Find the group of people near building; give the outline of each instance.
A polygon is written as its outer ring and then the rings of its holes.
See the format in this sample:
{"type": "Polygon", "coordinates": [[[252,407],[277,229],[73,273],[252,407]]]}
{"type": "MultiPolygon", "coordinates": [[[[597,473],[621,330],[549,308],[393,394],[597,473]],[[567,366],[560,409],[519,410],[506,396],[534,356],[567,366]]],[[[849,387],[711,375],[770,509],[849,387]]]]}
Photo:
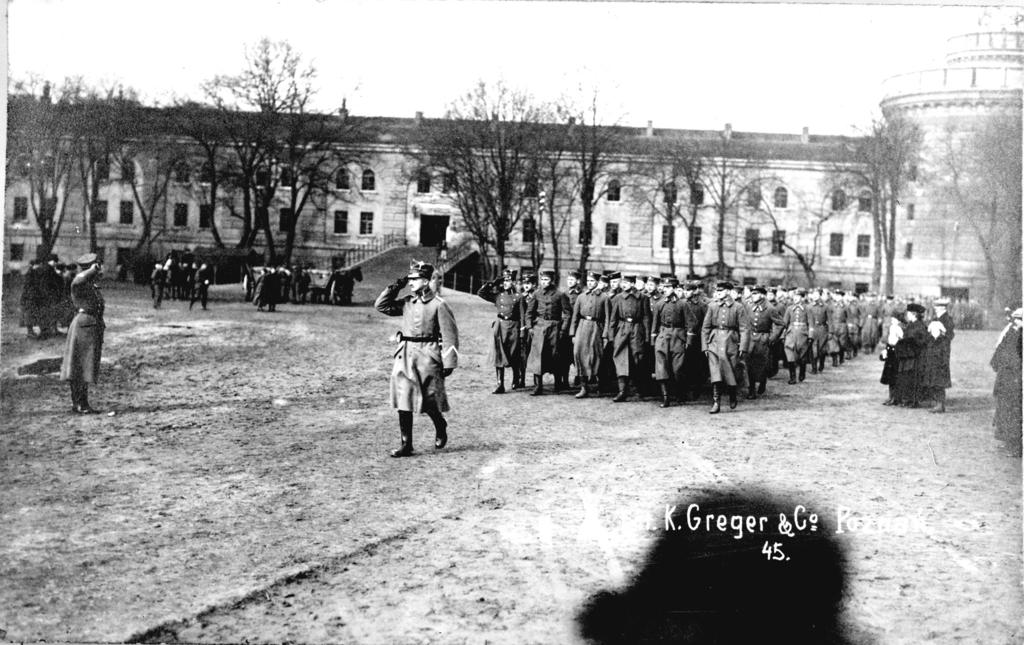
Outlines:
{"type": "Polygon", "coordinates": [[[68,328],[75,313],[71,298],[71,284],[78,271],[78,265],[74,263],[66,264],[60,262],[57,255],[51,254],[44,260],[32,260],[25,275],[20,304],[20,326],[25,327],[28,338],[43,340],[60,334],[59,327],[68,328]]]}
{"type": "Polygon", "coordinates": [[[351,305],[355,282],[363,280],[360,269],[336,269],[328,274],[315,271],[310,267],[295,265],[289,266],[284,264],[262,267],[244,275],[243,280],[247,302],[253,302],[259,311],[276,311],[276,305],[284,303],[299,304],[311,304],[351,305]]]}
{"type": "MultiPolygon", "coordinates": [[[[533,376],[533,396],[544,393],[543,374],[553,373],[555,391],[578,387],[577,399],[603,392],[614,392],[612,402],[628,401],[634,394],[658,398],[662,407],[699,398],[709,383],[712,395],[711,414],[720,413],[723,397],[734,410],[741,392],[749,400],[765,394],[768,379],[779,372],[780,361],[788,371],[790,385],[805,381],[808,364],[813,375],[825,370],[829,362],[834,368],[861,352],[873,354],[894,317],[923,306],[868,294],[855,295],[841,290],[738,286],[726,281],[716,283],[710,298],[702,281],[682,281],[673,276],[640,276],[613,272],[588,272],[585,285],[580,284],[581,273],[569,272],[565,291],[556,288],[556,273],[506,270],[498,280],[484,284],[477,295],[496,305],[489,353],[496,377],[495,395],[506,392],[505,370],[512,370],[512,390],[527,388],[526,375],[533,376]],[[575,366],[575,383],[570,387],[569,374],[575,366]]],[[[934,304],[942,319],[931,329],[943,328],[930,343],[921,338],[920,352],[929,347],[927,359],[918,366],[916,391],[930,395],[936,402],[936,411],[944,409],[944,388],[949,387],[949,346],[954,328],[944,308],[949,303],[941,299],[934,304]]]]}
{"type": "Polygon", "coordinates": [[[189,310],[199,301],[203,310],[207,310],[209,286],[214,282],[214,270],[205,262],[192,262],[191,264],[178,261],[170,254],[164,263],[156,262],[150,277],[150,288],[154,308],[160,308],[165,295],[176,300],[189,300],[189,310]]]}

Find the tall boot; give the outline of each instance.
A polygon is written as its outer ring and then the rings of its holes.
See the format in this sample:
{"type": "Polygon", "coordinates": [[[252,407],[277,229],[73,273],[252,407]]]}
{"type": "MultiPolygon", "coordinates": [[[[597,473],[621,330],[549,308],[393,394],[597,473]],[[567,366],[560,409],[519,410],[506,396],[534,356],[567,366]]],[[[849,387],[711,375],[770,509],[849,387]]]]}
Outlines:
{"type": "Polygon", "coordinates": [[[729,409],[735,409],[738,403],[737,398],[737,386],[728,386],[729,409]]]}
{"type": "Polygon", "coordinates": [[[795,363],[791,362],[787,364],[789,376],[788,384],[793,385],[791,384],[796,384],[796,370],[795,363]]]}
{"type": "Polygon", "coordinates": [[[578,399],[587,398],[589,394],[587,386],[587,379],[581,378],[580,381],[580,390],[574,397],[578,399]]]}
{"type": "Polygon", "coordinates": [[[447,442],[448,438],[446,430],[447,430],[448,424],[442,413],[435,409],[426,411],[435,426],[435,449],[440,449],[444,448],[447,442]]]}
{"type": "Polygon", "coordinates": [[[623,402],[627,400],[628,396],[628,377],[621,376],[618,377],[619,391],[617,395],[611,400],[614,402],[623,402]]]}
{"type": "Polygon", "coordinates": [[[537,396],[543,394],[543,374],[539,375],[534,375],[534,390],[531,392],[531,396],[537,396]]]}
{"type": "Polygon", "coordinates": [[[711,414],[716,414],[720,412],[721,387],[720,383],[712,383],[713,399],[713,403],[711,408],[709,412],[711,414]]]}
{"type": "Polygon", "coordinates": [[[410,411],[398,411],[401,440],[401,444],[400,448],[395,450],[390,453],[391,457],[404,457],[413,455],[413,437],[412,433],[413,425],[413,413],[410,411]]]}
{"type": "Polygon", "coordinates": [[[819,374],[824,372],[826,357],[824,353],[819,357],[819,366],[818,370],[819,374]]]}
{"type": "Polygon", "coordinates": [[[522,369],[519,367],[514,365],[512,368],[513,376],[512,391],[525,388],[525,383],[522,369]]]}
{"type": "Polygon", "coordinates": [[[766,391],[766,386],[767,380],[761,380],[758,385],[757,390],[757,394],[760,395],[764,395],[766,391]]]}
{"type": "MultiPolygon", "coordinates": [[[[819,373],[818,364],[818,357],[812,355],[810,359],[811,367],[811,374],[813,375],[819,373]]],[[[805,359],[806,362],[806,356],[805,359]]]]}
{"type": "Polygon", "coordinates": [[[79,382],[74,380],[69,381],[72,406],[72,412],[76,413],[80,413],[81,396],[79,382]]]}
{"type": "Polygon", "coordinates": [[[88,401],[88,383],[83,381],[78,381],[77,390],[78,388],[78,400],[79,402],[77,411],[82,414],[94,414],[99,412],[92,408],[88,401]]]}
{"type": "Polygon", "coordinates": [[[745,397],[748,400],[752,400],[757,398],[756,389],[756,383],[753,379],[748,379],[748,391],[745,397]]]}
{"type": "Polygon", "coordinates": [[[838,367],[839,365],[839,357],[838,359],[839,354],[838,353],[834,353],[830,356],[832,357],[832,367],[838,367]]]}
{"type": "Polygon", "coordinates": [[[944,413],[945,409],[946,393],[945,388],[938,387],[934,388],[935,392],[935,405],[930,410],[931,413],[944,413]]]}
{"type": "Polygon", "coordinates": [[[801,362],[799,366],[799,374],[798,378],[799,382],[804,382],[806,375],[806,363],[801,362]]]}
{"type": "Polygon", "coordinates": [[[669,386],[668,382],[663,380],[659,382],[661,393],[662,400],[660,406],[662,408],[666,408],[670,406],[669,386]]]}
{"type": "Polygon", "coordinates": [[[504,367],[495,367],[496,373],[497,387],[491,392],[494,394],[501,394],[505,392],[504,377],[504,367]]]}

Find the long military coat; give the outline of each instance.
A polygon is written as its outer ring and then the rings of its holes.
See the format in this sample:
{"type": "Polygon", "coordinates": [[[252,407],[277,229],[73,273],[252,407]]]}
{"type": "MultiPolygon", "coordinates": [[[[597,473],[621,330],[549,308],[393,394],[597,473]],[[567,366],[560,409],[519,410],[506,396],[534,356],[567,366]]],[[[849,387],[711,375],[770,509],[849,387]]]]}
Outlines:
{"type": "Polygon", "coordinates": [[[749,355],[747,361],[747,368],[751,383],[768,379],[767,373],[771,354],[772,344],[778,339],[781,329],[779,323],[773,320],[773,308],[765,301],[749,304],[747,313],[750,326],[750,338],[749,355]]]}
{"type": "Polygon", "coordinates": [[[816,359],[822,355],[828,353],[828,345],[830,318],[828,308],[823,304],[817,303],[813,303],[808,306],[808,323],[810,327],[811,351],[812,357],[816,359]]]}
{"type": "Polygon", "coordinates": [[[880,319],[881,309],[878,303],[869,301],[861,304],[861,326],[860,341],[862,348],[869,350],[873,350],[879,341],[880,335],[880,319]]]}
{"type": "Polygon", "coordinates": [[[847,316],[847,311],[841,304],[833,302],[827,306],[828,316],[828,334],[827,338],[826,351],[831,354],[838,353],[847,346],[848,339],[847,316]]]}
{"type": "Polygon", "coordinates": [[[749,349],[749,323],[745,306],[727,297],[724,301],[716,300],[709,303],[702,327],[702,350],[708,353],[707,358],[711,383],[724,382],[730,386],[737,386],[740,367],[739,353],[749,349]]]}
{"type": "Polygon", "coordinates": [[[593,290],[581,293],[576,300],[571,320],[570,334],[573,338],[573,356],[577,371],[581,378],[598,377],[600,368],[605,340],[605,331],[610,315],[610,304],[608,296],[598,287],[593,290]]]}
{"type": "Polygon", "coordinates": [[[812,306],[801,302],[790,305],[783,316],[782,323],[783,344],[786,361],[790,363],[806,363],[812,356],[812,344],[816,341],[812,336],[812,306]]]}
{"type": "Polygon", "coordinates": [[[612,340],[612,360],[618,377],[638,376],[645,365],[646,356],[649,349],[649,340],[645,322],[649,317],[648,300],[634,291],[620,293],[612,299],[610,324],[605,335],[612,340]]]}
{"type": "Polygon", "coordinates": [[[652,329],[651,333],[654,338],[654,375],[657,380],[669,380],[679,383],[684,382],[685,374],[684,369],[686,358],[687,343],[689,339],[696,341],[696,337],[687,335],[687,315],[693,315],[687,307],[685,302],[673,294],[656,301],[652,315],[652,329]]]}
{"type": "Polygon", "coordinates": [[[454,369],[458,364],[458,332],[454,317],[448,304],[428,288],[417,294],[410,294],[398,299],[402,286],[396,283],[386,287],[376,299],[375,308],[385,315],[402,318],[401,330],[396,336],[398,346],[395,352],[390,384],[391,405],[399,410],[425,412],[430,410],[449,411],[449,406],[445,386],[444,369],[454,369]]]}
{"type": "Polygon", "coordinates": [[[479,297],[495,304],[496,317],[491,326],[491,342],[488,353],[488,361],[495,367],[517,367],[521,364],[520,343],[520,328],[522,324],[522,297],[513,289],[505,290],[494,283],[485,283],[478,292],[479,297]]]}
{"type": "Polygon", "coordinates": [[[60,375],[61,380],[95,383],[99,381],[99,373],[105,327],[103,316],[105,303],[96,280],[98,272],[95,266],[78,274],[72,282],[71,291],[72,302],[77,311],[68,331],[60,375]]]}
{"type": "Polygon", "coordinates": [[[571,313],[568,296],[553,286],[536,290],[534,298],[529,300],[527,308],[527,321],[533,331],[526,367],[527,372],[537,375],[549,372],[555,374],[559,367],[559,351],[563,346],[560,339],[567,335],[571,322],[571,313]]]}

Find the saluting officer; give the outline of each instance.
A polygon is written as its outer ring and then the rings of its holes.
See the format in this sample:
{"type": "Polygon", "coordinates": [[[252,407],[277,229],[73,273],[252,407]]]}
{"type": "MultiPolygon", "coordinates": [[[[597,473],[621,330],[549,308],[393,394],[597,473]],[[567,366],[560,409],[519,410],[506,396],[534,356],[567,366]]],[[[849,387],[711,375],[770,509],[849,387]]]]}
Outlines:
{"type": "Polygon", "coordinates": [[[748,306],[748,315],[750,323],[750,348],[747,362],[748,388],[747,399],[754,399],[765,393],[771,353],[773,345],[778,339],[781,332],[780,322],[774,319],[772,309],[765,300],[767,289],[762,286],[756,286],[751,289],[750,302],[748,306]]]}
{"type": "Polygon", "coordinates": [[[710,413],[715,414],[720,411],[720,403],[723,383],[727,386],[730,409],[734,409],[737,404],[737,374],[741,363],[745,362],[749,346],[749,323],[746,310],[743,304],[734,300],[731,295],[733,288],[732,283],[724,281],[717,283],[714,300],[709,304],[702,327],[702,348],[707,358],[713,390],[713,403],[710,413]]]}
{"type": "Polygon", "coordinates": [[[587,289],[577,297],[572,315],[569,335],[573,338],[573,356],[580,382],[580,391],[576,394],[576,398],[584,398],[588,396],[588,384],[598,381],[601,370],[601,364],[605,343],[605,329],[610,317],[610,306],[609,299],[600,285],[600,274],[589,271],[586,284],[587,289]]]}
{"type": "Polygon", "coordinates": [[[646,375],[645,355],[649,348],[649,337],[645,326],[649,316],[646,299],[635,292],[635,275],[621,275],[620,280],[621,293],[612,299],[610,323],[607,332],[607,337],[612,340],[612,358],[618,382],[619,391],[612,401],[621,402],[627,400],[630,378],[641,388],[645,385],[646,375]]]}
{"type": "Polygon", "coordinates": [[[88,384],[98,383],[105,328],[104,315],[105,304],[98,282],[103,272],[102,264],[94,253],[90,253],[78,258],[77,265],[86,268],[75,277],[71,286],[71,300],[77,312],[69,327],[59,379],[70,382],[72,412],[79,414],[92,414],[97,412],[88,403],[88,384]]]}
{"type": "Polygon", "coordinates": [[[392,407],[398,409],[401,440],[401,447],[391,453],[391,457],[405,457],[413,454],[413,411],[417,409],[431,418],[435,427],[435,449],[442,449],[447,443],[447,423],[443,415],[449,408],[444,380],[452,373],[458,362],[458,332],[454,317],[448,304],[431,290],[430,285],[434,267],[424,262],[416,262],[411,266],[409,274],[384,288],[375,303],[375,308],[387,316],[403,316],[401,331],[396,336],[398,344],[391,376],[390,389],[392,407]],[[407,283],[413,292],[401,299],[397,295],[407,283]]]}
{"type": "Polygon", "coordinates": [[[568,334],[571,318],[568,296],[554,286],[555,271],[543,270],[540,277],[540,286],[535,295],[528,303],[527,320],[532,331],[532,337],[526,370],[534,375],[534,390],[531,395],[541,395],[543,391],[543,373],[553,373],[557,381],[559,366],[559,350],[562,345],[562,338],[568,334]]]}
{"type": "Polygon", "coordinates": [[[686,315],[688,311],[682,298],[682,292],[677,277],[664,278],[663,284],[672,290],[655,303],[652,318],[651,338],[653,339],[655,368],[654,375],[660,386],[662,399],[660,407],[665,408],[670,406],[671,391],[675,390],[677,397],[683,393],[685,381],[684,367],[686,358],[687,342],[695,337],[687,335],[686,315]]]}
{"type": "Polygon", "coordinates": [[[505,392],[505,367],[512,368],[513,383],[520,382],[522,368],[520,352],[520,329],[522,325],[521,295],[515,290],[516,270],[505,269],[501,277],[491,282],[485,283],[477,293],[480,297],[496,305],[496,318],[492,323],[492,341],[489,351],[490,361],[495,368],[497,385],[492,394],[501,394],[505,392]]]}

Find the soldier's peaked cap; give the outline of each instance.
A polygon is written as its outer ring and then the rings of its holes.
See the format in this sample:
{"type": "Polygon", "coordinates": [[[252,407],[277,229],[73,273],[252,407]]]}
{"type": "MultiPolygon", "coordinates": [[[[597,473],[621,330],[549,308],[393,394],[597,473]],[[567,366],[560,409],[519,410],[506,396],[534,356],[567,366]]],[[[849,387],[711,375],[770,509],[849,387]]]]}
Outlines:
{"type": "Polygon", "coordinates": [[[507,268],[503,272],[503,278],[507,280],[515,281],[517,277],[517,272],[515,269],[507,268]]]}
{"type": "Polygon", "coordinates": [[[663,278],[662,282],[667,285],[673,288],[679,286],[679,279],[673,276],[663,278]]]}
{"type": "Polygon", "coordinates": [[[553,279],[556,277],[556,271],[549,269],[544,269],[540,271],[540,276],[547,277],[553,279]]]}
{"type": "Polygon", "coordinates": [[[97,255],[94,253],[86,253],[78,258],[76,261],[77,264],[82,265],[88,265],[94,263],[97,259],[97,255]]]}
{"type": "Polygon", "coordinates": [[[410,279],[417,279],[417,278],[430,280],[434,272],[434,268],[431,264],[421,261],[414,261],[410,266],[409,274],[406,276],[410,279]]]}
{"type": "Polygon", "coordinates": [[[720,289],[729,290],[733,289],[733,283],[726,281],[721,281],[716,284],[716,289],[720,289]]]}
{"type": "Polygon", "coordinates": [[[537,276],[532,273],[528,273],[524,271],[520,279],[522,281],[520,282],[536,284],[537,282],[537,276]]]}
{"type": "Polygon", "coordinates": [[[664,278],[663,277],[653,276],[648,276],[646,279],[647,282],[652,282],[656,284],[660,283],[664,278]]]}
{"type": "Polygon", "coordinates": [[[621,275],[620,279],[623,281],[631,282],[635,282],[637,277],[636,275],[630,274],[623,274],[625,275],[621,275]]]}
{"type": "Polygon", "coordinates": [[[568,272],[568,275],[577,279],[581,278],[582,274],[579,270],[572,270],[568,272]]]}
{"type": "Polygon", "coordinates": [[[767,291],[768,291],[766,287],[758,285],[759,286],[755,286],[750,290],[753,292],[760,293],[764,295],[767,295],[767,291]]]}
{"type": "Polygon", "coordinates": [[[622,277],[622,273],[617,271],[613,271],[608,274],[608,278],[611,280],[617,279],[621,279],[622,277]]]}
{"type": "Polygon", "coordinates": [[[588,280],[589,279],[599,280],[603,278],[602,274],[594,271],[591,271],[587,273],[588,280]]]}

